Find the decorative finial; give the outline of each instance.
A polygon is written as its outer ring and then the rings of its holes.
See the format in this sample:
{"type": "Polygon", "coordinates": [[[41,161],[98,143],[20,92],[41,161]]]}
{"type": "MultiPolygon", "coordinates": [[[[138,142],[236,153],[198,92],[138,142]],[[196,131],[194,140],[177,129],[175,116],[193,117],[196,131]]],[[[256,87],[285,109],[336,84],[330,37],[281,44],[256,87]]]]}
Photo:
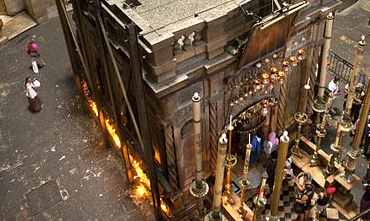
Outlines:
{"type": "Polygon", "coordinates": [[[282,139],[280,140],[286,143],[290,142],[289,141],[288,131],[284,130],[284,131],[280,139],[282,139]]]}
{"type": "Polygon", "coordinates": [[[361,46],[365,46],[366,44],[365,38],[366,39],[365,35],[362,34],[361,36],[361,40],[359,42],[360,47],[361,46]]]}
{"type": "Polygon", "coordinates": [[[195,92],[193,95],[192,100],[195,102],[199,102],[201,98],[198,92],[195,92]]]}

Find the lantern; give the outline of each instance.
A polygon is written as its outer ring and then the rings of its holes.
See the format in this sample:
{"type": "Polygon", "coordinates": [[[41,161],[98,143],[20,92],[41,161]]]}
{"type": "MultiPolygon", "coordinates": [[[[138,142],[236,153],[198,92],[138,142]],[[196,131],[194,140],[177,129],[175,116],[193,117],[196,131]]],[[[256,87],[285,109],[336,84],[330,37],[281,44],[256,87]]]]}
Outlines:
{"type": "Polygon", "coordinates": [[[299,49],[298,52],[298,60],[300,61],[304,60],[305,50],[303,49],[299,49]]]}
{"type": "Polygon", "coordinates": [[[291,56],[289,59],[289,60],[292,65],[293,66],[297,66],[298,62],[298,60],[296,56],[291,56]]]}

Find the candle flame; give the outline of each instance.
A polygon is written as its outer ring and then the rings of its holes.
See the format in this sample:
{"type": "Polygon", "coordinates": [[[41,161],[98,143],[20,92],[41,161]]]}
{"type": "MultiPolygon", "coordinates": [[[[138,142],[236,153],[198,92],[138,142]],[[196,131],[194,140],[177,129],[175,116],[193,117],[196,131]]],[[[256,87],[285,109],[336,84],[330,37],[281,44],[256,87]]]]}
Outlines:
{"type": "Polygon", "coordinates": [[[160,202],[160,207],[163,212],[168,216],[172,216],[170,214],[170,210],[169,206],[165,203],[163,199],[161,197],[160,202]]]}
{"type": "Polygon", "coordinates": [[[92,99],[88,99],[88,106],[89,106],[91,111],[93,112],[96,117],[98,117],[99,113],[98,114],[98,109],[96,104],[92,99]]]}
{"type": "Polygon", "coordinates": [[[117,133],[116,134],[116,129],[114,127],[111,123],[109,119],[106,119],[105,122],[107,130],[113,140],[115,144],[118,148],[121,148],[121,142],[119,137],[117,133]]]}
{"type": "Polygon", "coordinates": [[[154,157],[156,161],[160,164],[161,162],[160,154],[158,150],[159,149],[155,149],[154,153],[154,157]]]}

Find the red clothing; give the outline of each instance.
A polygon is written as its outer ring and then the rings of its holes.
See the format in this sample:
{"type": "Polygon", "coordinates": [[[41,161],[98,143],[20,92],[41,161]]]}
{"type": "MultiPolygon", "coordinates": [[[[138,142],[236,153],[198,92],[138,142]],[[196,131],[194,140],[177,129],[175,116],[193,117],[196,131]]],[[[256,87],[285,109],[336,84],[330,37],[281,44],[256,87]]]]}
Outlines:
{"type": "Polygon", "coordinates": [[[30,41],[27,46],[27,54],[31,55],[32,54],[38,54],[39,52],[38,53],[39,48],[36,42],[34,41],[30,41]]]}
{"type": "Polygon", "coordinates": [[[331,186],[330,186],[326,188],[326,191],[329,196],[331,196],[336,192],[336,188],[331,186]]]}

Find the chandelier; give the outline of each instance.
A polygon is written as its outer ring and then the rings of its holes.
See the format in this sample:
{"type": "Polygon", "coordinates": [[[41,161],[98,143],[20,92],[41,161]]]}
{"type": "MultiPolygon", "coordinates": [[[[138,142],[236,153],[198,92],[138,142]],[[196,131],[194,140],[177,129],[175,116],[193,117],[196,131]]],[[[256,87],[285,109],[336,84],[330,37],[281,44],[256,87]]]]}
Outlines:
{"type": "MultiPolygon", "coordinates": [[[[230,100],[229,104],[231,107],[242,104],[249,96],[257,97],[267,95],[272,93],[273,89],[284,83],[284,82],[288,75],[290,69],[297,66],[301,62],[305,59],[305,51],[302,47],[286,59],[284,56],[282,50],[262,59],[247,67],[242,69],[236,76],[229,79],[227,83],[230,94],[230,100]]],[[[266,111],[261,112],[265,113],[266,111]]]]}

